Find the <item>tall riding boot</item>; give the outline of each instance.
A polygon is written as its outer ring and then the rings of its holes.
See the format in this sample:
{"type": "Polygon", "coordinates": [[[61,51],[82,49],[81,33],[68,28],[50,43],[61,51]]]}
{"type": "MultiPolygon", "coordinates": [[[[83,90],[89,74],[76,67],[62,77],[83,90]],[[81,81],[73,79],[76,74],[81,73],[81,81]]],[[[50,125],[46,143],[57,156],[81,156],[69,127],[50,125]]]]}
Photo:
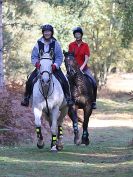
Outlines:
{"type": "Polygon", "coordinates": [[[32,83],[30,83],[29,79],[26,83],[26,86],[23,100],[21,101],[21,105],[24,106],[28,107],[29,105],[29,100],[32,93],[32,83]]]}
{"type": "Polygon", "coordinates": [[[69,84],[62,72],[61,70],[57,70],[54,74],[54,75],[60,83],[62,87],[64,93],[65,99],[66,97],[67,104],[68,106],[72,106],[74,103],[71,97],[70,88],[69,84]]]}
{"type": "Polygon", "coordinates": [[[27,83],[26,81],[26,86],[24,96],[23,102],[22,100],[21,105],[23,106],[27,106],[28,108],[29,104],[29,100],[31,95],[32,95],[33,87],[34,83],[33,85],[33,80],[37,75],[38,73],[36,68],[30,75],[28,78],[27,83]]]}
{"type": "Polygon", "coordinates": [[[74,102],[71,97],[70,93],[66,93],[66,91],[64,91],[64,93],[67,103],[68,106],[72,106],[74,103],[74,102]]]}
{"type": "Polygon", "coordinates": [[[64,82],[62,87],[63,89],[64,95],[66,99],[68,107],[69,106],[70,106],[74,105],[74,101],[73,101],[71,96],[70,87],[68,81],[66,80],[65,84],[64,82]]]}
{"type": "Polygon", "coordinates": [[[94,98],[92,105],[92,109],[96,109],[97,107],[96,108],[96,103],[97,91],[97,86],[93,84],[93,88],[94,98]]]}

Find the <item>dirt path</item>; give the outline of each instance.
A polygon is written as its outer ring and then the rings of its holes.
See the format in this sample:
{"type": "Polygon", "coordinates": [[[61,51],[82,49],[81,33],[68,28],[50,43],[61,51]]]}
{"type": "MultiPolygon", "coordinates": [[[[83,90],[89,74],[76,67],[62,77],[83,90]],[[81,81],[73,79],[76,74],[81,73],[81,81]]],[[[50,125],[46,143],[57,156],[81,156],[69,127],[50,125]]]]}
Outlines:
{"type": "MultiPolygon", "coordinates": [[[[48,124],[43,120],[43,133],[46,145],[43,150],[36,149],[36,136],[34,124],[34,117],[31,108],[25,108],[20,106],[20,101],[23,94],[19,92],[15,93],[10,90],[10,99],[8,99],[8,104],[7,111],[11,105],[12,114],[12,118],[8,127],[6,127],[8,134],[4,132],[0,137],[6,137],[5,142],[9,142],[11,143],[17,140],[16,146],[8,146],[6,147],[0,146],[0,177],[37,177],[43,177],[65,177],[69,176],[84,177],[93,177],[91,176],[100,177],[133,177],[133,142],[132,144],[133,136],[133,101],[126,101],[131,97],[126,93],[133,90],[132,74],[130,75],[120,75],[113,75],[109,77],[108,83],[107,87],[100,91],[97,101],[98,109],[94,111],[90,119],[89,125],[90,145],[88,146],[73,146],[73,134],[72,123],[68,117],[65,118],[64,125],[64,150],[56,154],[49,153],[50,145],[50,130],[48,124]]],[[[82,132],[82,127],[79,123],[80,136],[82,132]]],[[[82,111],[79,111],[79,116],[82,120],[82,111]]]]}
{"type": "MultiPolygon", "coordinates": [[[[114,134],[114,129],[117,130],[117,134],[121,135],[121,131],[125,129],[125,131],[129,131],[128,133],[132,135],[133,123],[133,106],[132,101],[128,102],[127,100],[131,97],[127,93],[133,90],[133,73],[129,74],[123,74],[117,75],[119,74],[111,75],[109,76],[107,86],[101,90],[98,94],[97,104],[98,108],[96,111],[94,111],[90,119],[89,128],[92,143],[96,139],[100,141],[101,136],[102,137],[101,141],[105,140],[103,135],[106,135],[105,139],[110,138],[110,134],[107,138],[108,132],[114,134]]],[[[7,109],[11,106],[12,115],[12,119],[10,121],[8,126],[4,127],[5,131],[1,134],[0,139],[1,143],[5,142],[3,141],[11,143],[16,139],[17,142],[21,144],[26,143],[32,143],[36,142],[36,137],[34,123],[34,116],[31,107],[27,108],[20,106],[20,102],[22,97],[22,91],[20,94],[20,87],[14,93],[14,88],[10,88],[7,103],[9,105],[7,109]],[[6,140],[1,140],[3,136],[6,140]],[[13,136],[13,141],[11,140],[13,136]]],[[[67,116],[64,123],[64,141],[69,142],[67,141],[73,142],[73,135],[72,124],[69,118],[67,116]]],[[[48,124],[43,120],[43,133],[46,141],[50,142],[50,130],[48,124]]],[[[80,116],[82,120],[82,111],[79,111],[80,116]]],[[[80,126],[80,131],[82,132],[81,124],[80,126]]],[[[128,140],[133,136],[130,137],[128,140]]]]}

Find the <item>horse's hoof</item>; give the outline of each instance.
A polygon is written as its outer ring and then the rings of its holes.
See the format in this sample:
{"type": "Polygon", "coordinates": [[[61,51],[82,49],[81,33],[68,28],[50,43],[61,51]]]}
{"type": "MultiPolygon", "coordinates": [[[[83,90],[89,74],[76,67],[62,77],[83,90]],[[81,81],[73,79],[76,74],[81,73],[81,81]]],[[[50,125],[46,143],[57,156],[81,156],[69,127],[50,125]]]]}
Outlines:
{"type": "Polygon", "coordinates": [[[90,143],[90,142],[89,138],[82,138],[81,144],[85,144],[87,147],[90,143]]]}
{"type": "Polygon", "coordinates": [[[51,152],[57,152],[57,148],[55,144],[54,146],[51,147],[51,152]]]}
{"type": "Polygon", "coordinates": [[[40,150],[41,149],[44,147],[44,141],[39,139],[38,138],[37,146],[40,150]]]}
{"type": "Polygon", "coordinates": [[[37,146],[39,149],[43,149],[44,145],[44,143],[41,145],[40,146],[37,142],[37,146]]]}
{"type": "Polygon", "coordinates": [[[60,151],[63,149],[63,145],[57,145],[57,150],[60,151]]]}
{"type": "Polygon", "coordinates": [[[90,140],[88,139],[85,143],[86,147],[87,146],[90,144],[90,140]]]}
{"type": "Polygon", "coordinates": [[[76,139],[76,141],[74,138],[74,144],[78,146],[82,143],[81,142],[80,139],[76,139]]]}
{"type": "Polygon", "coordinates": [[[80,140],[76,142],[77,147],[78,146],[82,143],[81,142],[80,140]]]}
{"type": "Polygon", "coordinates": [[[79,145],[81,144],[79,136],[79,132],[76,132],[74,138],[74,144],[79,145]]]}

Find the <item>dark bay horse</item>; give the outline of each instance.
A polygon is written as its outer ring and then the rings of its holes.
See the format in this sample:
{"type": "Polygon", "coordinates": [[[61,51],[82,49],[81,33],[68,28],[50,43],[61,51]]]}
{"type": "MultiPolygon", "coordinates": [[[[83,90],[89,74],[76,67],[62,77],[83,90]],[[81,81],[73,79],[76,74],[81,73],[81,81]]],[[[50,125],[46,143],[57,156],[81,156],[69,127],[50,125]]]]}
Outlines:
{"type": "Polygon", "coordinates": [[[64,54],[65,58],[64,60],[67,73],[67,77],[69,81],[71,94],[74,104],[73,106],[69,107],[68,114],[71,119],[73,123],[74,135],[74,143],[78,145],[81,143],[82,144],[88,145],[89,143],[89,138],[88,127],[89,119],[92,113],[93,92],[93,89],[92,84],[88,77],[81,72],[75,59],[72,53],[66,52],[64,50],[64,54]],[[79,135],[78,124],[77,109],[83,109],[84,114],[83,123],[83,131],[81,141],[80,143],[79,135]]]}

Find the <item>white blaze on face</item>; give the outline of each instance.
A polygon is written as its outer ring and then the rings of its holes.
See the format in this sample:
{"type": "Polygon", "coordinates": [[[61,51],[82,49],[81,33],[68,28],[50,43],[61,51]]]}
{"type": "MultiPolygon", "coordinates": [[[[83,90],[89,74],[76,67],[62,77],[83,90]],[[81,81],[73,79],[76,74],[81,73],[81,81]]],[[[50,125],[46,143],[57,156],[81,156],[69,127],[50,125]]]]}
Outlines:
{"type": "Polygon", "coordinates": [[[45,82],[47,82],[49,79],[49,75],[52,71],[51,64],[52,66],[52,59],[50,54],[48,53],[43,53],[42,57],[41,55],[40,65],[41,63],[40,72],[43,73],[42,77],[45,82]]]}

